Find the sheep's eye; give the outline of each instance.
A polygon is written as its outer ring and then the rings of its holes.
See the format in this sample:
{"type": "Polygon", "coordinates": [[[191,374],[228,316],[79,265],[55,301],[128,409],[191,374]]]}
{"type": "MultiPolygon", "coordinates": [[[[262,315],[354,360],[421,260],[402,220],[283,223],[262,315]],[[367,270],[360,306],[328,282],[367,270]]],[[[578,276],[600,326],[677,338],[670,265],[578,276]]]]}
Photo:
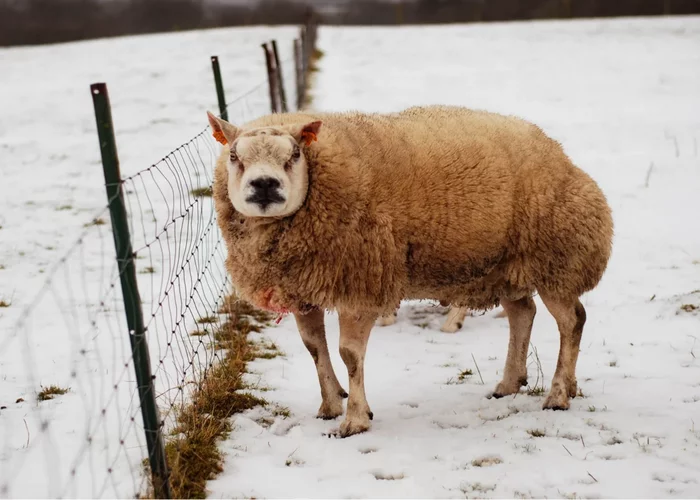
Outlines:
{"type": "Polygon", "coordinates": [[[301,154],[300,151],[300,149],[296,146],[295,146],[292,153],[291,158],[292,161],[295,161],[299,159],[301,154]]]}
{"type": "Polygon", "coordinates": [[[234,151],[231,151],[230,154],[230,161],[233,163],[238,162],[238,157],[234,151]]]}

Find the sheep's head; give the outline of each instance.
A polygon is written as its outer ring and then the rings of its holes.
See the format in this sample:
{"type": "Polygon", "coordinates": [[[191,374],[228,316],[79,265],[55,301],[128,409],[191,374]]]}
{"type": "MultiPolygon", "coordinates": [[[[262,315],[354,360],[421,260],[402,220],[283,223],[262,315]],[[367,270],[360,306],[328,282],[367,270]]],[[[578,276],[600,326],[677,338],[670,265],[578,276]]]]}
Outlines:
{"type": "Polygon", "coordinates": [[[209,121],[215,137],[219,142],[229,145],[230,154],[228,162],[228,195],[233,206],[238,212],[247,217],[285,217],[293,214],[303,205],[308,189],[308,165],[301,147],[315,140],[321,125],[320,120],[303,125],[273,126],[247,129],[237,127],[208,113],[209,121]]]}

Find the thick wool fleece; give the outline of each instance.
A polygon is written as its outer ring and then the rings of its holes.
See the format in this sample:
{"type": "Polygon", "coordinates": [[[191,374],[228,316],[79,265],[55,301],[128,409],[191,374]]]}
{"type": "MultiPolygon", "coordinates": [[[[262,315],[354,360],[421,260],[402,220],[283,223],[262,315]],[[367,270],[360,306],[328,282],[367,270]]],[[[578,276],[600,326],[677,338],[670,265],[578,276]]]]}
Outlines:
{"type": "Polygon", "coordinates": [[[282,114],[268,116],[242,127],[244,132],[256,127],[301,124],[322,120],[318,141],[302,148],[309,165],[309,191],[303,207],[292,216],[277,220],[245,218],[233,209],[227,193],[227,148],[221,153],[215,174],[214,191],[218,219],[228,247],[227,267],[241,296],[268,309],[273,295],[276,308],[303,312],[315,307],[351,311],[392,312],[402,299],[434,299],[479,310],[494,307],[501,298],[517,299],[535,292],[572,299],[597,286],[609,259],[613,231],[611,213],[603,194],[591,177],[573,165],[560,146],[534,125],[516,118],[455,107],[416,107],[397,114],[282,114]]]}

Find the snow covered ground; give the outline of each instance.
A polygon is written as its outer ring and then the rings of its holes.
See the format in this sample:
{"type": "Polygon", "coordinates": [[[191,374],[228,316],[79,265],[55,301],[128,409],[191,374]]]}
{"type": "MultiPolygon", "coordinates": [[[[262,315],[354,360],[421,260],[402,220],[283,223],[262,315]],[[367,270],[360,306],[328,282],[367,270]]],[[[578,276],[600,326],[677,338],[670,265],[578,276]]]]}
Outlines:
{"type": "Polygon", "coordinates": [[[164,160],[160,158],[207,128],[206,110],[218,110],[209,56],[219,55],[227,98],[232,121],[241,123],[269,111],[262,43],[276,37],[288,78],[294,69],[288,62],[295,27],[221,30],[120,38],[47,46],[0,49],[0,302],[0,497],[132,497],[145,486],[141,461],[146,455],[139,408],[110,231],[94,115],[89,84],[104,81],[109,88],[123,177],[145,171],[126,184],[141,295],[147,323],[161,417],[168,419],[172,406],[184,401],[189,383],[213,360],[208,337],[190,337],[196,321],[216,311],[216,303],[225,292],[224,249],[218,240],[210,197],[196,199],[189,191],[208,185],[216,147],[208,132],[164,160]],[[40,388],[55,385],[70,391],[49,401],[35,402],[40,388]],[[159,234],[159,245],[143,248],[159,234]],[[96,216],[104,225],[89,224],[96,216]]]}
{"type": "MultiPolygon", "coordinates": [[[[259,408],[235,419],[235,430],[222,446],[228,455],[224,473],[210,483],[211,497],[698,497],[700,490],[700,315],[700,243],[697,221],[700,205],[700,17],[395,28],[322,28],[319,41],[325,53],[314,91],[317,109],[395,110],[421,103],[459,104],[523,116],[541,125],[605,189],[615,214],[616,238],[610,268],[599,288],[583,299],[589,313],[577,373],[585,398],[575,399],[569,412],[541,412],[542,396],[521,395],[496,401],[484,397],[499,379],[507,351],[507,324],[490,314],[465,320],[464,330],[452,336],[438,332],[442,310],[424,302],[404,305],[397,325],[373,331],[366,362],[367,396],[375,416],[370,432],[343,440],[326,437],[340,423],[313,419],[320,401],[315,369],[289,317],[263,334],[284,350],[285,357],[252,362],[250,380],[267,400],[290,409],[288,419],[259,408]]],[[[294,29],[255,28],[136,37],[16,49],[0,49],[0,298],[11,305],[0,309],[0,492],[0,497],[131,496],[143,486],[140,459],[145,457],[131,371],[123,369],[128,349],[118,297],[108,287],[114,277],[109,226],[83,228],[106,203],[88,84],[99,80],[109,82],[123,173],[130,176],[204,129],[204,109],[217,109],[208,56],[219,54],[229,101],[265,80],[260,43],[275,36],[286,50],[294,29]],[[33,302],[47,275],[84,229],[87,237],[68,257],[46,295],[33,302]],[[71,386],[69,394],[38,404],[32,400],[40,385],[71,386]],[[34,303],[31,323],[17,334],[14,322],[34,303]]],[[[532,338],[548,386],[554,369],[559,340],[554,322],[540,303],[532,338]]],[[[266,111],[266,89],[260,86],[231,113],[237,123],[266,111]]],[[[154,308],[153,281],[157,289],[170,262],[154,262],[154,273],[140,276],[147,313],[154,308]]],[[[347,389],[345,369],[337,353],[337,321],[329,314],[328,333],[335,369],[347,389]]],[[[150,338],[155,364],[160,358],[162,337],[150,338]]],[[[155,202],[154,216],[165,217],[169,206],[155,202]]],[[[178,365],[166,364],[161,384],[178,365]]],[[[529,369],[533,385],[537,371],[534,355],[529,369]]],[[[190,180],[207,179],[205,165],[190,180]]]]}
{"type": "MultiPolygon", "coordinates": [[[[373,330],[366,362],[367,397],[375,416],[370,432],[343,440],[326,437],[339,423],[314,419],[320,400],[314,364],[300,341],[291,317],[264,334],[284,351],[285,357],[252,363],[251,382],[269,389],[261,395],[290,409],[290,418],[275,417],[263,409],[235,418],[235,430],[222,446],[228,455],[224,473],[210,483],[211,496],[268,498],[467,497],[700,497],[700,359],[700,287],[700,234],[697,223],[700,207],[700,17],[395,28],[322,28],[318,42],[325,53],[314,92],[317,109],[391,111],[422,103],[458,104],[522,116],[535,122],[561,142],[574,161],[597,180],[609,198],[616,224],[615,250],[603,283],[583,299],[588,315],[577,372],[584,397],[575,399],[569,412],[541,411],[543,396],[519,395],[495,401],[484,398],[499,380],[507,352],[507,321],[488,315],[466,319],[463,330],[454,335],[439,333],[440,309],[425,303],[406,303],[395,326],[373,330]],[[474,373],[460,380],[460,371],[469,369],[474,373]]],[[[548,386],[554,371],[558,346],[556,324],[539,302],[532,339],[548,386]]],[[[328,315],[327,328],[334,366],[347,389],[347,375],[337,352],[338,334],[336,316],[328,315]]],[[[535,383],[538,363],[532,355],[530,382],[535,383]]]]}

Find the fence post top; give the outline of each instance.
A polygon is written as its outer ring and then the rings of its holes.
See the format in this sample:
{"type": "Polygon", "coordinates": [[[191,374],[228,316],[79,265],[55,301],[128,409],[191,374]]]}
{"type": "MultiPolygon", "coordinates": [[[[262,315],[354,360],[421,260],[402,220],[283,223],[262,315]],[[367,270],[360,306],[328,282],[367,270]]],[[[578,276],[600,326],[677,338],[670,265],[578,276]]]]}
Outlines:
{"type": "Polygon", "coordinates": [[[91,92],[94,94],[98,94],[102,93],[103,94],[107,92],[107,86],[105,82],[98,82],[90,85],[91,92]]]}

